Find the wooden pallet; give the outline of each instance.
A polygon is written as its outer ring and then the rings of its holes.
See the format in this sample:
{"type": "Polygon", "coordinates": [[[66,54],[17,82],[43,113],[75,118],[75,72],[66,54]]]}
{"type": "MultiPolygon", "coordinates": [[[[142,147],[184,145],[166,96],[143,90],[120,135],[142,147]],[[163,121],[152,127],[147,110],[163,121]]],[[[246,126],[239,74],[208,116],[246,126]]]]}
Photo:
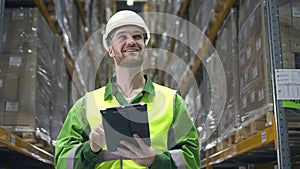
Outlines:
{"type": "Polygon", "coordinates": [[[237,137],[236,131],[234,131],[229,134],[223,139],[217,143],[216,147],[217,151],[221,151],[229,147],[235,143],[236,143],[236,135],[237,137]]]}
{"type": "Polygon", "coordinates": [[[218,153],[217,148],[216,146],[215,146],[211,148],[206,150],[206,155],[209,156],[215,154],[217,151],[218,153]]]}
{"type": "Polygon", "coordinates": [[[37,136],[35,132],[23,132],[21,137],[24,141],[34,145],[51,153],[55,152],[54,151],[54,148],[52,144],[51,145],[51,140],[47,140],[42,138],[43,137],[37,136]]]}
{"type": "Polygon", "coordinates": [[[236,132],[236,138],[235,142],[237,143],[241,140],[243,140],[247,138],[272,125],[273,123],[274,114],[273,111],[266,111],[261,114],[261,117],[254,120],[248,123],[248,124],[240,127],[242,128],[237,131],[239,132],[236,132]]]}
{"type": "Polygon", "coordinates": [[[26,128],[22,126],[1,126],[6,129],[12,133],[15,134],[21,138],[22,138],[22,140],[35,146],[47,151],[47,152],[52,153],[54,152],[54,148],[50,140],[44,139],[48,137],[46,135],[40,138],[40,134],[37,134],[34,130],[33,132],[30,128],[26,128]]]}

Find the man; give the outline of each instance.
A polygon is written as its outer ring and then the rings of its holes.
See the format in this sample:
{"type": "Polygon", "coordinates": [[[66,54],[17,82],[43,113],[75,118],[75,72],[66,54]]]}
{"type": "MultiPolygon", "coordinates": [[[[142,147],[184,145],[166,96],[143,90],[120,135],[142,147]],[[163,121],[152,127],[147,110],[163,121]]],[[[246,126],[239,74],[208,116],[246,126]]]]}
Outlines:
{"type": "Polygon", "coordinates": [[[105,33],[103,39],[104,45],[107,50],[109,55],[115,62],[115,76],[110,80],[106,86],[88,93],[74,104],[67,117],[56,142],[55,160],[55,164],[58,169],[69,168],[105,168],[109,169],[114,168],[160,168],[164,169],[175,168],[189,168],[193,169],[200,168],[199,145],[197,132],[190,117],[184,100],[176,93],[176,91],[152,82],[149,76],[143,74],[143,65],[145,49],[150,37],[150,32],[143,19],[137,14],[131,11],[125,10],[117,13],[111,17],[107,24],[105,33]],[[150,148],[137,134],[133,134],[138,146],[124,140],[119,143],[124,146],[117,148],[121,156],[113,154],[108,151],[106,146],[105,135],[99,110],[122,105],[132,104],[135,103],[147,103],[151,144],[150,148]]]}

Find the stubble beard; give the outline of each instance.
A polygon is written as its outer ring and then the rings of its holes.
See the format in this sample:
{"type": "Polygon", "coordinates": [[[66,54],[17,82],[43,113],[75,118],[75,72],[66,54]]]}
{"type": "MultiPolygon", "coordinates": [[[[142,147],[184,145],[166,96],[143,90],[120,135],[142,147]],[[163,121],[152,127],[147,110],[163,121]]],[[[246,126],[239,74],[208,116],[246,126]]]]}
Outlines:
{"type": "Polygon", "coordinates": [[[118,66],[121,67],[134,68],[141,67],[143,65],[144,61],[144,52],[137,52],[130,54],[135,56],[127,56],[117,62],[118,66]]]}

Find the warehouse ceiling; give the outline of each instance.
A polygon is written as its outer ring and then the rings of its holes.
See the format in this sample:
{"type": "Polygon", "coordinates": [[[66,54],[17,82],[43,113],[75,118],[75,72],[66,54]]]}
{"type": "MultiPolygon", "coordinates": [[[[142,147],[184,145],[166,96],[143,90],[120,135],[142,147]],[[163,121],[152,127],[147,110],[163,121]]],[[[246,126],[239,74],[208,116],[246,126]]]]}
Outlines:
{"type": "Polygon", "coordinates": [[[126,9],[134,11],[138,13],[143,12],[144,10],[145,1],[137,1],[132,4],[134,5],[129,5],[128,6],[127,1],[123,0],[118,0],[120,1],[116,1],[116,3],[117,11],[124,10],[126,9]]]}
{"type": "Polygon", "coordinates": [[[18,6],[29,7],[33,7],[37,5],[34,3],[34,0],[5,0],[5,6],[8,7],[14,7],[18,6]]]}

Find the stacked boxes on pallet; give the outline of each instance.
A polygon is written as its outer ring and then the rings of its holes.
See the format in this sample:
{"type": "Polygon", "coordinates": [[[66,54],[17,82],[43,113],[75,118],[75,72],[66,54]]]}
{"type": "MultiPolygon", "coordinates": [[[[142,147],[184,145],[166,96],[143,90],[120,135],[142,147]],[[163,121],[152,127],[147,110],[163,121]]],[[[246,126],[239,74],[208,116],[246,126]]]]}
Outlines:
{"type": "MultiPolygon", "coordinates": [[[[266,12],[265,2],[257,0],[245,1],[241,0],[239,2],[238,24],[236,26],[233,21],[233,14],[232,10],[224,23],[218,34],[216,42],[216,48],[223,65],[226,76],[227,88],[227,101],[223,112],[213,112],[214,116],[218,113],[222,113],[222,118],[218,124],[218,128],[214,134],[210,135],[203,147],[207,147],[212,148],[209,151],[213,150],[213,153],[220,150],[218,146],[229,142],[223,140],[236,129],[243,129],[238,131],[241,135],[235,135],[244,138],[257,131],[252,127],[266,127],[268,121],[255,121],[262,117],[268,118],[268,112],[272,106],[271,77],[270,70],[270,59],[268,53],[269,48],[268,44],[267,23],[265,22],[266,12]],[[254,129],[253,133],[248,133],[248,126],[250,126],[250,132],[254,129]],[[234,46],[234,42],[238,42],[238,46],[234,46]],[[218,141],[214,148],[216,137],[218,141]],[[242,135],[244,130],[248,134],[242,135]],[[238,31],[238,37],[234,34],[238,31]],[[235,28],[239,29],[236,32],[235,28]]],[[[295,69],[299,68],[300,38],[299,28],[300,22],[300,3],[295,0],[281,0],[279,4],[279,14],[282,54],[283,69],[295,69]]],[[[213,68],[217,74],[218,67],[206,66],[206,70],[213,68]]],[[[215,53],[212,53],[207,60],[213,60],[215,57],[215,53]]],[[[214,90],[213,84],[209,84],[212,86],[207,88],[209,92],[214,90]]],[[[214,97],[211,93],[207,92],[209,96],[214,97]]],[[[203,133],[211,129],[204,129],[203,133]]],[[[208,96],[205,100],[211,100],[208,96]]],[[[300,120],[294,118],[294,121],[300,120]]],[[[238,137],[235,142],[239,141],[238,137]]]]}
{"type": "Polygon", "coordinates": [[[299,31],[300,19],[300,2],[295,1],[281,0],[279,6],[279,13],[280,29],[281,35],[282,51],[283,67],[286,69],[295,69],[296,67],[296,61],[295,63],[296,58],[300,52],[300,35],[299,31]]]}
{"type": "Polygon", "coordinates": [[[2,126],[8,126],[13,130],[23,130],[34,131],[35,128],[39,128],[46,132],[50,132],[50,102],[51,93],[50,88],[52,84],[50,80],[52,76],[50,69],[50,59],[53,49],[53,37],[49,29],[47,24],[39,13],[37,9],[27,9],[25,8],[13,9],[5,9],[4,33],[3,52],[3,57],[1,57],[1,72],[3,80],[3,85],[1,89],[1,101],[5,107],[1,109],[2,120],[1,123],[2,126]]]}
{"type": "Polygon", "coordinates": [[[219,140],[221,141],[229,136],[233,134],[239,124],[239,108],[240,110],[239,103],[239,84],[238,61],[238,48],[237,44],[238,40],[237,33],[237,10],[233,8],[232,9],[219,32],[216,42],[216,49],[218,53],[224,68],[226,77],[227,91],[226,104],[222,115],[222,119],[219,124],[219,134],[218,132],[219,140]]]}
{"type": "Polygon", "coordinates": [[[55,36],[54,37],[54,56],[53,54],[51,58],[51,62],[52,74],[54,75],[52,81],[51,93],[52,95],[51,104],[51,108],[50,135],[53,141],[54,140],[56,139],[62,126],[66,116],[69,109],[70,101],[69,97],[70,89],[69,84],[70,82],[68,74],[66,70],[66,67],[64,63],[64,55],[63,51],[61,47],[61,37],[57,35],[55,36]]]}
{"type": "MultiPolygon", "coordinates": [[[[250,5],[244,1],[240,1],[239,24],[239,64],[241,76],[240,79],[241,105],[241,115],[242,125],[246,125],[250,123],[266,113],[268,108],[272,105],[272,96],[270,84],[271,82],[270,67],[270,62],[268,52],[267,23],[265,22],[266,10],[264,2],[256,1],[250,5]]],[[[299,13],[300,9],[300,3],[295,1],[286,1],[288,0],[279,2],[279,16],[282,47],[282,52],[283,68],[288,69],[296,69],[295,58],[300,49],[300,36],[298,28],[300,24],[300,17],[299,13]]]]}
{"type": "MultiPolygon", "coordinates": [[[[56,60],[56,57],[64,57],[58,55],[58,50],[62,48],[56,39],[59,39],[53,35],[48,25],[37,8],[6,8],[5,11],[3,47],[3,54],[0,60],[0,77],[1,81],[0,92],[0,100],[1,104],[0,113],[0,125],[14,132],[27,132],[39,134],[42,139],[49,142],[56,138],[51,138],[51,127],[58,124],[51,125],[51,122],[64,119],[64,117],[57,116],[53,116],[51,112],[59,110],[53,107],[53,101],[57,98],[63,97],[59,105],[66,108],[68,101],[68,95],[65,81],[68,79],[66,75],[63,61],[56,60]],[[60,64],[61,68],[55,67],[54,69],[55,62],[60,64]],[[56,93],[58,87],[64,92],[56,93]]],[[[67,112],[61,111],[55,113],[60,113],[64,114],[67,112]]]]}
{"type": "Polygon", "coordinates": [[[267,44],[266,27],[264,15],[264,6],[263,2],[248,4],[247,1],[240,1],[239,22],[239,60],[240,82],[241,108],[240,114],[242,126],[248,124],[264,115],[267,111],[266,110],[270,107],[272,102],[271,97],[270,85],[271,83],[269,65],[269,57],[267,53],[267,44]]]}

